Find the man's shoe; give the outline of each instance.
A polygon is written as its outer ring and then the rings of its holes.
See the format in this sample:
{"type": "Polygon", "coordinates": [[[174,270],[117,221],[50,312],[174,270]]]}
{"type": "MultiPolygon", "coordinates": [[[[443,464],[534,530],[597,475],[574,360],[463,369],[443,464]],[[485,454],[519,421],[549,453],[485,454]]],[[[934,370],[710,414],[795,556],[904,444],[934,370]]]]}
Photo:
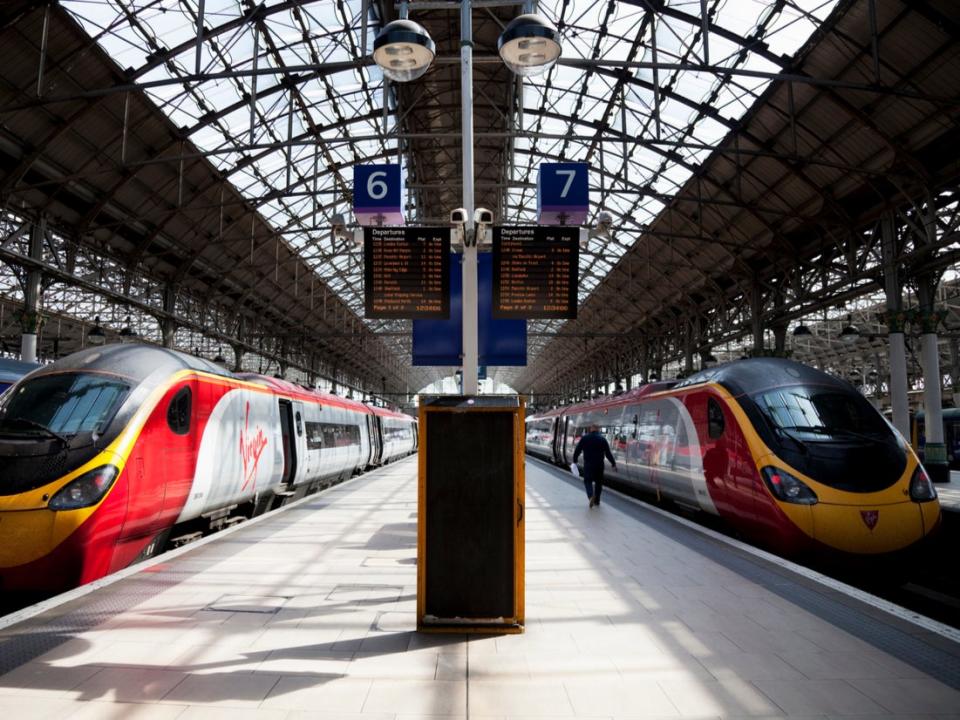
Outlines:
{"type": "Polygon", "coordinates": [[[589,501],[589,507],[592,508],[596,503],[596,502],[595,498],[591,497],[589,501]]]}

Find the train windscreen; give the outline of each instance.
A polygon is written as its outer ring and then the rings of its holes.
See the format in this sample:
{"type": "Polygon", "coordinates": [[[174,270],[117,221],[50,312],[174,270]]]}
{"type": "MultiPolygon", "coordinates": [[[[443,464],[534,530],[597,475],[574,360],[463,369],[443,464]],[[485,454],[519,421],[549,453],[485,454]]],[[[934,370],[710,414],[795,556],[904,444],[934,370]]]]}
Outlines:
{"type": "Polygon", "coordinates": [[[67,373],[43,375],[26,381],[9,393],[5,394],[0,412],[0,429],[4,432],[43,433],[68,437],[83,433],[103,432],[131,388],[126,383],[98,375],[67,373]]]}
{"type": "Polygon", "coordinates": [[[890,486],[900,478],[906,466],[906,455],[896,436],[876,409],[860,394],[829,387],[797,385],[758,392],[750,397],[765,422],[756,424],[767,442],[795,467],[817,481],[836,488],[852,492],[874,492],[890,486]]]}

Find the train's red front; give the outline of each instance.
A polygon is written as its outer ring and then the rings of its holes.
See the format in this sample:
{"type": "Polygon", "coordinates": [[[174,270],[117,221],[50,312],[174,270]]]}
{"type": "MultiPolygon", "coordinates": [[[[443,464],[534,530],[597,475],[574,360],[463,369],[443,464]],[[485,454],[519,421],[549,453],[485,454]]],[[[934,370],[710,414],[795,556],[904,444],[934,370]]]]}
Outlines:
{"type": "Polygon", "coordinates": [[[610,476],[693,509],[719,516],[742,534],[763,545],[788,554],[825,550],[835,554],[886,554],[909,548],[930,534],[939,524],[940,512],[934,487],[909,445],[853,386],[814,369],[787,360],[759,359],[736,362],[704,371],[682,381],[649,384],[621,396],[588,402],[527,418],[527,451],[564,465],[570,464],[577,439],[592,426],[598,426],[609,442],[619,467],[610,476]]]}

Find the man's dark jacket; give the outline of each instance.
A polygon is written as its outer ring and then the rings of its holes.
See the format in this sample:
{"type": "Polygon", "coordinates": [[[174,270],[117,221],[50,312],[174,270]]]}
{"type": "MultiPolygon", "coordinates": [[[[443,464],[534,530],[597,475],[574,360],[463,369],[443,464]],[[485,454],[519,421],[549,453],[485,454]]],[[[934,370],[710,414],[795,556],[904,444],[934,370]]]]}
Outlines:
{"type": "Polygon", "coordinates": [[[584,458],[584,478],[590,478],[602,474],[604,469],[604,455],[609,460],[612,466],[616,464],[607,441],[599,432],[591,432],[581,437],[574,451],[573,461],[576,463],[582,451],[584,458]]]}

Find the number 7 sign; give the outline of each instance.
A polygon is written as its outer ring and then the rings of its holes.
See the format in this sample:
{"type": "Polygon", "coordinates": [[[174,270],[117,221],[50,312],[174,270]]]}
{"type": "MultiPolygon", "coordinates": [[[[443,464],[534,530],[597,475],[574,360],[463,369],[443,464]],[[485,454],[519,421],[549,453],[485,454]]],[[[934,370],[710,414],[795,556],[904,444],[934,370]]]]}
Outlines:
{"type": "Polygon", "coordinates": [[[360,225],[368,226],[385,225],[401,225],[405,222],[402,210],[402,190],[401,169],[399,164],[378,164],[376,165],[358,165],[354,167],[354,213],[360,225]]]}
{"type": "Polygon", "coordinates": [[[538,210],[538,223],[544,225],[579,225],[586,222],[589,206],[588,163],[542,163],[539,167],[537,186],[538,210]]]}

